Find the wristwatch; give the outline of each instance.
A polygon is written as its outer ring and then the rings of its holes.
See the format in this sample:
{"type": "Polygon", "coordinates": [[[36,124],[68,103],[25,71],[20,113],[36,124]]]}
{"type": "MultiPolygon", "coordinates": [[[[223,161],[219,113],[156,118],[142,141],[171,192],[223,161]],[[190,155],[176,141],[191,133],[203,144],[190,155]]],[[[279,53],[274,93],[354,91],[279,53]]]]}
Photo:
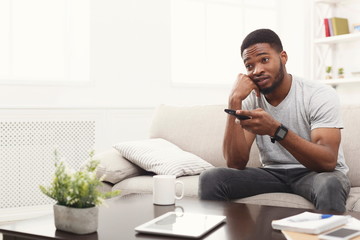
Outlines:
{"type": "Polygon", "coordinates": [[[274,136],[273,137],[269,137],[271,138],[271,142],[274,143],[276,142],[274,141],[279,141],[284,139],[288,132],[288,130],[285,126],[281,124],[277,129],[274,136]]]}

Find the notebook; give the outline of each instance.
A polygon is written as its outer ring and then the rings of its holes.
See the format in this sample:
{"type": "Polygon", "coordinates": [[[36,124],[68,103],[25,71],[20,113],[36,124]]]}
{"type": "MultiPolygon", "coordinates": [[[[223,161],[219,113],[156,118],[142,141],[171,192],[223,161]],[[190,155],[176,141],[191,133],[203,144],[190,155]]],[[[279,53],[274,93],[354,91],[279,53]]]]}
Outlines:
{"type": "Polygon", "coordinates": [[[327,215],[326,218],[323,218],[324,215],[322,214],[308,212],[304,212],[300,214],[278,220],[272,221],[272,225],[273,229],[290,231],[304,233],[314,234],[318,234],[323,232],[337,227],[348,223],[351,218],[350,216],[342,215],[327,215]]]}
{"type": "Polygon", "coordinates": [[[166,235],[175,236],[191,238],[199,238],[201,237],[220,224],[225,222],[226,218],[225,216],[217,215],[211,215],[190,213],[169,212],[162,215],[135,228],[136,232],[149,234],[166,235]]]}

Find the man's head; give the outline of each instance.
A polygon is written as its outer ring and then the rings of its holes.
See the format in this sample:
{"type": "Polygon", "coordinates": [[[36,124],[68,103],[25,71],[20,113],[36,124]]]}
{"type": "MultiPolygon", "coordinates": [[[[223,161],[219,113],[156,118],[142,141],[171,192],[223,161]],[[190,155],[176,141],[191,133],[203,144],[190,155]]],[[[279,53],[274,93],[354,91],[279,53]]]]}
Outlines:
{"type": "Polygon", "coordinates": [[[285,65],[287,61],[287,54],[283,49],[281,41],[277,34],[271,30],[267,29],[260,29],[250,33],[244,40],[241,46],[241,53],[248,75],[258,87],[261,92],[266,95],[271,93],[279,87],[282,83],[286,72],[285,65]]]}
{"type": "Polygon", "coordinates": [[[243,51],[247,48],[255,44],[260,43],[267,43],[279,53],[284,50],[280,39],[278,35],[273,31],[269,29],[258,29],[248,34],[243,41],[241,47],[241,56],[243,56],[243,51]]]}

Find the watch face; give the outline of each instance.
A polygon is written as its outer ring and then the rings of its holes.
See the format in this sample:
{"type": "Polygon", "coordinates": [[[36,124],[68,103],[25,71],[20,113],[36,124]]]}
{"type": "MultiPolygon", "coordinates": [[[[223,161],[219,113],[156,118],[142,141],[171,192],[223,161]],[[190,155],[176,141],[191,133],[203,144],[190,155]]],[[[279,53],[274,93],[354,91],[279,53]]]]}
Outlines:
{"type": "Polygon", "coordinates": [[[282,139],[284,138],[287,132],[287,131],[282,128],[280,128],[277,134],[278,137],[282,139]]]}

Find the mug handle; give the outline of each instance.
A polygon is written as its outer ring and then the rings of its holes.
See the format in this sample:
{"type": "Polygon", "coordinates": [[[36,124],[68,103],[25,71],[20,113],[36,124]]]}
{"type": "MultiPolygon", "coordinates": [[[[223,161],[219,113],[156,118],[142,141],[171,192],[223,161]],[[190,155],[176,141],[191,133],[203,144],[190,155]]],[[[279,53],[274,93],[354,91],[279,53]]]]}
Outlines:
{"type": "Polygon", "coordinates": [[[181,195],[179,196],[178,197],[175,192],[175,199],[179,200],[183,198],[184,194],[184,183],[181,181],[176,181],[175,184],[175,188],[177,184],[180,184],[181,186],[181,195]]]}

